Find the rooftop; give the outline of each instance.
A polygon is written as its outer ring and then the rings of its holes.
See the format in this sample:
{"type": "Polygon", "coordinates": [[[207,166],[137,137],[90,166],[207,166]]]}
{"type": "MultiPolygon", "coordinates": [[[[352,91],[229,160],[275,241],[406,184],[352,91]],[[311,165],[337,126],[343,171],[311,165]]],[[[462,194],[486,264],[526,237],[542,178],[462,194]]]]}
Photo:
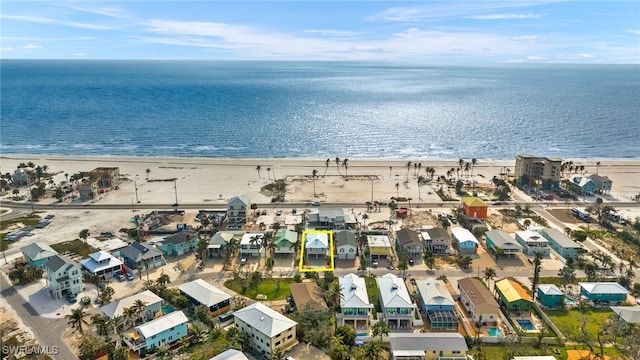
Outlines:
{"type": "Polygon", "coordinates": [[[487,206],[486,202],[485,202],[479,198],[475,197],[464,197],[463,199],[462,197],[462,201],[466,206],[473,207],[487,207],[487,206]]]}
{"type": "Polygon", "coordinates": [[[57,254],[59,254],[47,244],[43,243],[35,242],[21,248],[22,253],[30,260],[33,261],[39,260],[51,257],[57,254]]]}
{"type": "Polygon", "coordinates": [[[291,293],[297,308],[300,309],[309,308],[315,310],[322,310],[327,309],[327,305],[325,301],[322,289],[314,282],[305,282],[301,283],[293,283],[289,285],[291,293]]]}
{"type": "Polygon", "coordinates": [[[368,295],[366,287],[365,280],[354,274],[350,273],[343,277],[339,277],[339,282],[341,289],[341,308],[371,308],[374,306],[369,303],[368,295]]]}
{"type": "Polygon", "coordinates": [[[554,284],[539,284],[537,288],[541,292],[546,295],[563,295],[563,292],[554,284]]]}
{"type": "Polygon", "coordinates": [[[210,360],[249,360],[244,353],[238,350],[234,349],[229,349],[209,359],[210,360]]]}
{"type": "Polygon", "coordinates": [[[421,243],[418,233],[412,230],[406,229],[402,229],[396,232],[396,237],[398,241],[402,246],[411,245],[422,245],[422,241],[421,243]]]}
{"type": "Polygon", "coordinates": [[[153,336],[161,333],[171,328],[179,325],[188,322],[186,315],[181,311],[175,311],[168,314],[143,324],[136,327],[139,333],[146,339],[148,339],[153,336]]]}
{"type": "Polygon", "coordinates": [[[391,274],[387,274],[377,278],[378,286],[382,303],[385,308],[394,307],[413,307],[414,305],[410,297],[403,279],[391,274]]]}
{"type": "Polygon", "coordinates": [[[234,312],[234,317],[248,324],[252,327],[270,338],[287,330],[297,325],[296,322],[268,307],[260,302],[257,302],[234,312]]]}
{"type": "Polygon", "coordinates": [[[460,243],[470,241],[475,243],[479,245],[479,242],[473,234],[468,230],[462,227],[456,227],[451,229],[453,237],[455,237],[460,243]]]}
{"type": "Polygon", "coordinates": [[[572,240],[563,233],[558,230],[550,228],[546,228],[538,230],[542,235],[550,241],[552,240],[560,246],[564,248],[582,248],[582,246],[576,242],[572,240]]]}
{"type": "Polygon", "coordinates": [[[495,287],[504,297],[509,303],[514,302],[519,300],[523,300],[528,302],[532,302],[532,298],[521,285],[516,282],[509,279],[503,279],[495,283],[495,287]]]}
{"type": "Polygon", "coordinates": [[[329,247],[329,235],[326,233],[307,233],[305,236],[305,240],[304,244],[306,249],[325,249],[329,247]]]}
{"type": "Polygon", "coordinates": [[[491,293],[478,279],[469,277],[458,280],[458,285],[468,296],[470,301],[476,306],[487,305],[491,305],[495,306],[497,311],[498,304],[491,293]]]}
{"type": "Polygon", "coordinates": [[[416,280],[416,285],[424,303],[428,305],[447,305],[453,306],[455,303],[451,295],[443,281],[434,279],[433,277],[429,277],[429,278],[421,280],[416,280]]]}
{"type": "Polygon", "coordinates": [[[591,294],[629,294],[629,291],[622,286],[616,282],[580,282],[579,285],[585,290],[591,294]]]}
{"type": "Polygon", "coordinates": [[[395,356],[402,355],[424,357],[427,351],[445,350],[450,351],[459,351],[464,352],[468,351],[468,346],[463,336],[458,333],[445,333],[436,332],[432,333],[389,333],[391,351],[395,356]],[[411,354],[405,353],[407,351],[413,352],[411,354]]]}
{"type": "Polygon", "coordinates": [[[386,235],[367,235],[367,242],[369,247],[386,247],[391,248],[390,238],[386,235]]]}
{"type": "Polygon", "coordinates": [[[489,231],[485,232],[486,236],[491,239],[492,242],[497,246],[504,249],[517,249],[522,250],[522,246],[513,238],[510,235],[503,231],[494,229],[489,231]]]}
{"type": "Polygon", "coordinates": [[[523,230],[525,231],[520,231],[516,232],[516,235],[520,237],[524,241],[528,243],[536,242],[541,243],[548,243],[548,240],[544,238],[541,234],[535,231],[531,230],[523,230]]]}
{"type": "Polygon", "coordinates": [[[346,245],[350,245],[354,247],[357,247],[357,242],[356,237],[354,233],[350,231],[338,231],[334,233],[334,241],[335,247],[338,247],[346,245]]]}
{"type": "Polygon", "coordinates": [[[197,279],[195,280],[178,286],[178,289],[185,294],[194,299],[199,303],[208,307],[213,306],[231,298],[230,295],[201,279],[197,279]]]}
{"type": "Polygon", "coordinates": [[[140,300],[148,306],[162,301],[162,299],[150,290],[147,290],[140,293],[129,296],[116,301],[114,301],[99,308],[103,314],[111,318],[122,315],[125,308],[129,308],[134,306],[137,300],[140,300]]]}

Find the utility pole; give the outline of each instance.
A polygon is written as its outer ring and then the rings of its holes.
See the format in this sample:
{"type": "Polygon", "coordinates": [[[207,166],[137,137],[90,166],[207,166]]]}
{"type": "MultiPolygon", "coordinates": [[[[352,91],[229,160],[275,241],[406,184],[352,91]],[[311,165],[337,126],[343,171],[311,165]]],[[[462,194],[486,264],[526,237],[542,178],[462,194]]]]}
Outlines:
{"type": "Polygon", "coordinates": [[[29,191],[32,214],[32,215],[35,214],[34,203],[33,198],[33,194],[31,186],[31,175],[29,172],[28,177],[28,187],[29,191]]]}
{"type": "Polygon", "coordinates": [[[371,201],[372,205],[374,201],[374,180],[375,179],[371,178],[371,201]]]}
{"type": "Polygon", "coordinates": [[[177,182],[178,181],[174,180],[174,184],[175,198],[175,202],[174,206],[178,206],[177,188],[177,182]]]}
{"type": "Polygon", "coordinates": [[[138,200],[138,195],[137,182],[134,181],[135,192],[136,202],[136,203],[140,203],[139,198],[138,200]]]}

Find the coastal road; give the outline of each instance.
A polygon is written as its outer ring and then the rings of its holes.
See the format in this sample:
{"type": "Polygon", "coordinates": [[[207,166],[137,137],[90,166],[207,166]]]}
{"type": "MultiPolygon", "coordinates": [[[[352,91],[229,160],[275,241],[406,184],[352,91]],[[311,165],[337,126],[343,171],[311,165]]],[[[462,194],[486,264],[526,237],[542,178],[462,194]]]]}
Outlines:
{"type": "Polygon", "coordinates": [[[54,359],[58,359],[65,360],[78,358],[69,348],[60,337],[69,327],[65,318],[51,319],[41,317],[22,295],[10,284],[4,273],[0,275],[0,295],[5,299],[25,325],[31,329],[36,339],[40,346],[47,346],[49,350],[57,349],[57,353],[49,355],[54,359]]]}

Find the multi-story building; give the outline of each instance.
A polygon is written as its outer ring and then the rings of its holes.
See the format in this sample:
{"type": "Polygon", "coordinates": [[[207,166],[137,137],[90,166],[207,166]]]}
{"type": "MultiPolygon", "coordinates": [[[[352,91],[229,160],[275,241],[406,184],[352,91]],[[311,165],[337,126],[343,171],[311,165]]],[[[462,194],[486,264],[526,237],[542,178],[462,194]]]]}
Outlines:
{"type": "Polygon", "coordinates": [[[467,311],[466,317],[482,325],[487,324],[496,324],[498,319],[499,310],[499,306],[490,291],[477,279],[468,277],[458,280],[458,290],[460,294],[460,300],[467,311]]]}
{"type": "Polygon", "coordinates": [[[34,267],[40,267],[44,269],[45,264],[50,258],[58,253],[52,248],[47,244],[43,243],[35,242],[21,248],[23,255],[29,266],[34,267]]]}
{"type": "Polygon", "coordinates": [[[420,235],[422,239],[425,249],[431,251],[435,254],[449,254],[452,242],[452,239],[446,229],[442,228],[431,228],[429,229],[420,229],[420,235]]]}
{"type": "Polygon", "coordinates": [[[149,321],[161,315],[162,313],[162,308],[163,300],[156,294],[149,290],[145,290],[145,291],[123,298],[100,307],[102,314],[112,319],[124,315],[124,309],[137,307],[137,304],[144,304],[144,309],[142,309],[138,317],[144,322],[149,321]]]}
{"type": "Polygon", "coordinates": [[[467,355],[468,347],[464,337],[458,333],[445,333],[436,332],[432,333],[389,333],[391,360],[467,360],[467,355]]]}
{"type": "Polygon", "coordinates": [[[254,257],[252,256],[264,257],[266,256],[266,252],[262,245],[262,239],[264,234],[260,232],[254,233],[245,233],[242,237],[240,244],[240,254],[243,256],[247,256],[254,257]]]}
{"type": "Polygon", "coordinates": [[[532,180],[541,182],[542,188],[548,190],[552,189],[554,190],[559,188],[561,177],[561,171],[562,159],[556,158],[537,157],[527,154],[517,155],[514,175],[519,184],[528,185],[528,182],[532,180]]]}
{"type": "Polygon", "coordinates": [[[188,320],[185,314],[181,311],[176,311],[135,327],[134,330],[123,337],[124,343],[133,351],[140,353],[143,351],[151,351],[162,346],[174,343],[184,337],[188,335],[188,320]]]}
{"type": "Polygon", "coordinates": [[[74,261],[62,255],[57,254],[49,258],[45,265],[47,285],[54,299],[60,299],[77,295],[82,291],[83,281],[80,265],[74,261]]]}
{"type": "Polygon", "coordinates": [[[365,330],[369,329],[371,321],[372,313],[374,306],[370,304],[366,287],[365,280],[352,273],[338,279],[341,289],[340,305],[343,324],[352,326],[357,330],[365,330]]]}
{"type": "Polygon", "coordinates": [[[523,247],[523,251],[525,255],[530,256],[535,256],[536,253],[540,253],[544,257],[549,257],[550,251],[549,245],[549,241],[539,233],[535,231],[528,230],[516,232],[515,237],[518,243],[523,247]]]}
{"type": "Polygon", "coordinates": [[[453,241],[456,243],[459,251],[464,254],[475,254],[476,251],[480,243],[470,231],[462,227],[451,228],[453,241]]]}
{"type": "Polygon", "coordinates": [[[259,302],[253,304],[234,312],[234,324],[240,330],[249,335],[249,346],[259,354],[270,358],[273,350],[280,347],[284,352],[297,344],[296,333],[297,323],[283,315],[275,311],[259,302]]]}
{"type": "Polygon", "coordinates": [[[580,253],[585,251],[581,245],[567,237],[565,234],[555,229],[546,228],[538,230],[538,231],[544,238],[548,240],[550,247],[559,254],[559,255],[568,260],[568,259],[577,260],[580,253]]]}
{"type": "Polygon", "coordinates": [[[355,234],[351,231],[345,231],[338,231],[334,233],[334,245],[336,254],[338,259],[343,260],[352,260],[356,258],[357,254],[357,243],[355,234]]]}
{"type": "Polygon", "coordinates": [[[487,216],[488,205],[481,199],[476,197],[463,197],[461,201],[462,212],[466,215],[467,218],[473,219],[486,220],[487,216]]]}
{"type": "Polygon", "coordinates": [[[612,180],[611,180],[606,176],[601,176],[597,174],[593,174],[589,177],[594,184],[596,188],[596,191],[602,193],[607,194],[611,191],[612,187],[612,180]]]}
{"type": "Polygon", "coordinates": [[[230,310],[231,306],[230,302],[232,297],[223,291],[201,279],[196,279],[196,280],[177,286],[181,293],[185,296],[195,305],[203,305],[207,307],[213,317],[224,313],[230,310]]]}
{"type": "Polygon", "coordinates": [[[227,213],[228,223],[229,227],[241,227],[247,221],[250,208],[250,199],[248,195],[242,195],[236,196],[228,200],[227,205],[227,213]]]}
{"type": "Polygon", "coordinates": [[[402,229],[396,232],[396,243],[399,250],[404,250],[412,258],[421,258],[424,250],[424,246],[421,240],[419,235],[416,231],[408,229],[402,229]]]}
{"type": "Polygon", "coordinates": [[[90,274],[100,276],[104,279],[108,279],[112,278],[118,274],[122,274],[122,268],[123,262],[109,253],[104,251],[99,251],[89,255],[90,258],[84,259],[80,262],[84,271],[90,274]]]}
{"type": "Polygon", "coordinates": [[[485,240],[487,248],[491,250],[496,256],[503,254],[509,256],[516,255],[523,252],[522,246],[513,238],[510,235],[503,231],[494,229],[489,231],[485,232],[485,240]]]}
{"type": "Polygon", "coordinates": [[[387,259],[390,254],[392,249],[390,240],[387,235],[367,235],[367,242],[370,255],[372,259],[377,260],[383,258],[387,259]]]}
{"type": "Polygon", "coordinates": [[[416,306],[412,301],[403,279],[391,274],[387,274],[377,278],[378,285],[380,296],[380,303],[383,315],[383,319],[391,329],[403,329],[408,330],[413,328],[414,318],[416,310],[416,306]]]}

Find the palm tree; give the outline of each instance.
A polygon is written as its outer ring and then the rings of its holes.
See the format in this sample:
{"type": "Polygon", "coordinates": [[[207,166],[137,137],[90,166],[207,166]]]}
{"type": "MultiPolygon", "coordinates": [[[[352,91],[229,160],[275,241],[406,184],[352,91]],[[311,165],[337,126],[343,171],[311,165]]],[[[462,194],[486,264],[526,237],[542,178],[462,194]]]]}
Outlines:
{"type": "Polygon", "coordinates": [[[314,197],[317,196],[316,191],[316,180],[318,172],[316,169],[313,169],[312,174],[313,185],[314,193],[314,197]]]}
{"type": "Polygon", "coordinates": [[[323,175],[324,176],[325,176],[328,170],[329,165],[330,163],[330,159],[326,159],[325,164],[325,171],[323,175]]]}
{"type": "Polygon", "coordinates": [[[133,307],[137,315],[138,319],[142,323],[143,321],[142,316],[145,311],[148,304],[144,301],[140,299],[137,299],[134,303],[133,307]]]}
{"type": "Polygon", "coordinates": [[[409,173],[412,163],[411,161],[408,161],[406,165],[407,170],[406,177],[406,181],[408,181],[409,173]]]}
{"type": "Polygon", "coordinates": [[[262,244],[265,249],[267,260],[267,262],[271,265],[271,260],[273,252],[277,247],[276,248],[274,237],[274,233],[272,232],[267,232],[263,235],[262,240],[262,244]]]}
{"type": "Polygon", "coordinates": [[[392,166],[389,166],[389,176],[391,179],[392,173],[392,166]]]}
{"type": "Polygon", "coordinates": [[[471,161],[471,177],[473,177],[473,172],[474,168],[477,163],[477,159],[476,158],[472,158],[471,161]]]}
{"type": "Polygon", "coordinates": [[[391,330],[388,325],[384,320],[380,319],[377,323],[372,326],[372,335],[373,337],[378,336],[380,336],[380,342],[382,342],[382,339],[383,335],[388,335],[391,330]]]}
{"type": "Polygon", "coordinates": [[[576,280],[575,270],[569,266],[565,266],[559,271],[558,275],[561,279],[564,288],[566,289],[567,285],[574,283],[576,280]]]}
{"type": "Polygon", "coordinates": [[[73,328],[78,330],[84,338],[84,333],[83,324],[89,324],[85,319],[86,314],[87,315],[82,307],[78,308],[72,309],[71,314],[67,316],[68,318],[68,324],[73,328]]]}
{"type": "Polygon", "coordinates": [[[397,197],[399,197],[399,190],[400,184],[397,182],[395,185],[397,192],[397,197]]]}
{"type": "Polygon", "coordinates": [[[271,360],[282,360],[285,358],[282,349],[279,347],[277,347],[272,351],[271,360]]]}
{"type": "Polygon", "coordinates": [[[261,166],[259,165],[257,166],[256,167],[256,171],[258,172],[259,178],[260,180],[261,178],[261,172],[260,174],[261,170],[261,166]]]}
{"type": "Polygon", "coordinates": [[[146,172],[146,179],[148,182],[149,178],[149,174],[151,173],[151,171],[148,167],[145,172],[146,172]]]}
{"type": "Polygon", "coordinates": [[[345,178],[348,177],[348,163],[349,159],[345,158],[342,163],[342,164],[345,169],[345,178]]]}
{"type": "Polygon", "coordinates": [[[486,267],[484,271],[483,270],[484,276],[484,278],[487,283],[487,285],[489,285],[491,280],[493,280],[496,276],[496,270],[490,267],[486,267]]]}
{"type": "Polygon", "coordinates": [[[335,160],[337,170],[339,174],[341,174],[340,171],[339,166],[340,168],[341,163],[342,163],[340,158],[338,157],[336,157],[335,160]]]}
{"type": "Polygon", "coordinates": [[[340,282],[335,282],[331,283],[327,291],[326,292],[326,297],[329,303],[332,304],[333,308],[336,309],[340,306],[340,300],[343,296],[342,293],[342,289],[339,283],[340,282]]]}
{"type": "Polygon", "coordinates": [[[105,286],[100,295],[100,304],[103,305],[110,302],[112,298],[115,293],[115,291],[112,287],[108,286],[105,286]]]}
{"type": "Polygon", "coordinates": [[[467,179],[469,176],[469,172],[471,168],[471,164],[467,162],[466,162],[464,168],[464,172],[466,173],[467,179]]]}
{"type": "Polygon", "coordinates": [[[417,181],[418,190],[419,194],[419,200],[422,200],[421,196],[421,192],[420,191],[422,186],[423,186],[427,184],[427,182],[426,178],[422,176],[418,176],[417,181]]]}
{"type": "Polygon", "coordinates": [[[364,346],[364,351],[366,358],[376,360],[378,360],[381,354],[384,350],[383,343],[380,341],[375,340],[368,343],[364,346]]]}
{"type": "Polygon", "coordinates": [[[533,262],[534,268],[534,275],[532,283],[532,301],[535,302],[537,286],[539,281],[539,276],[541,268],[541,261],[543,257],[543,254],[539,252],[536,252],[535,255],[533,262]]]}
{"type": "Polygon", "coordinates": [[[365,214],[362,215],[363,223],[363,227],[366,228],[366,222],[369,217],[369,215],[365,213],[365,214]]]}
{"type": "Polygon", "coordinates": [[[600,163],[602,162],[598,161],[596,163],[596,174],[598,174],[600,165],[602,164],[600,163]]]}
{"type": "Polygon", "coordinates": [[[87,242],[87,239],[90,235],[90,233],[88,229],[84,229],[80,232],[79,237],[79,238],[83,239],[86,245],[87,242]]]}
{"type": "Polygon", "coordinates": [[[123,316],[124,316],[127,323],[130,322],[132,326],[134,325],[134,321],[137,316],[136,311],[137,310],[133,307],[127,307],[123,309],[123,316]]]}

